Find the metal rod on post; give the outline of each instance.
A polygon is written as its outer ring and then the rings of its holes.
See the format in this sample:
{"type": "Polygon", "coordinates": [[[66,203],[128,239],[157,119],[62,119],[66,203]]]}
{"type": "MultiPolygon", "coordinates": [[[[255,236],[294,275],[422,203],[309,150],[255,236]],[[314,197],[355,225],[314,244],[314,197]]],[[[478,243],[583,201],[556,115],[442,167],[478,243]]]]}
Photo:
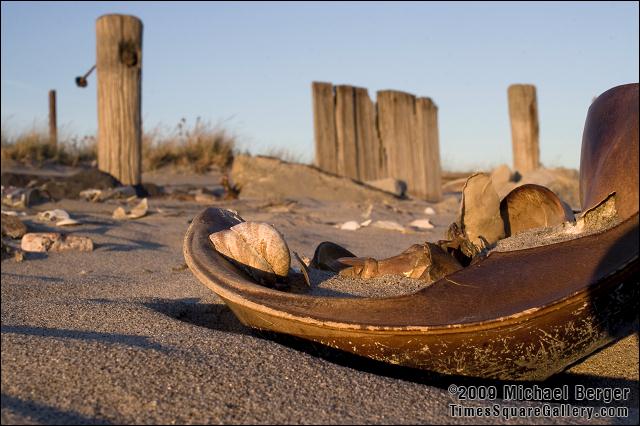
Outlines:
{"type": "Polygon", "coordinates": [[[49,144],[53,147],[54,151],[57,147],[57,124],[56,101],[56,90],[50,90],[48,95],[49,101],[49,144]]]}

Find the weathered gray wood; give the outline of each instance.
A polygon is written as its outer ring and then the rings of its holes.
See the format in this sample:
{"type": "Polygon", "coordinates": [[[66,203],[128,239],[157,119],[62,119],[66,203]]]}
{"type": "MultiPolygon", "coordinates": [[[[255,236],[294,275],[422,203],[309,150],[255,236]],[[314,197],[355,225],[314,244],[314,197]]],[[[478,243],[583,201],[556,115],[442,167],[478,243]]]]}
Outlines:
{"type": "Polygon", "coordinates": [[[336,86],[336,118],[337,152],[337,174],[359,180],[358,151],[355,118],[355,92],[354,87],[345,85],[336,86]]]}
{"type": "Polygon", "coordinates": [[[142,133],[141,112],[141,76],[142,54],[142,36],[143,26],[141,20],[133,16],[114,14],[99,17],[96,22],[98,127],[98,168],[109,173],[126,185],[135,185],[141,183],[141,137],[142,133]]]}
{"type": "Polygon", "coordinates": [[[419,143],[423,148],[419,150],[421,164],[416,176],[420,179],[424,179],[420,188],[424,191],[420,196],[429,201],[439,201],[442,196],[442,177],[439,148],[439,137],[437,117],[438,108],[430,98],[418,98],[416,104],[416,122],[417,136],[419,143]]]}
{"type": "Polygon", "coordinates": [[[52,147],[57,147],[57,123],[56,100],[56,91],[50,89],[48,99],[49,97],[49,142],[52,147]]]}
{"type": "Polygon", "coordinates": [[[408,192],[412,195],[416,193],[416,182],[414,170],[415,144],[415,97],[409,93],[387,90],[377,92],[378,114],[378,123],[381,143],[386,154],[386,176],[380,177],[391,177],[405,181],[408,187],[408,192]]]}
{"type": "Polygon", "coordinates": [[[381,169],[381,148],[376,125],[376,111],[372,102],[369,97],[367,89],[363,88],[355,88],[355,111],[356,137],[358,160],[359,179],[363,181],[378,179],[379,170],[381,169]]]}
{"type": "Polygon", "coordinates": [[[514,84],[508,87],[508,92],[509,112],[510,116],[514,165],[514,169],[522,173],[539,168],[540,166],[539,155],[539,130],[536,91],[535,85],[514,84]]]}
{"type": "Polygon", "coordinates": [[[312,90],[314,121],[315,149],[315,165],[326,172],[337,173],[337,151],[335,116],[335,99],[333,85],[330,83],[312,82],[312,90]]]}

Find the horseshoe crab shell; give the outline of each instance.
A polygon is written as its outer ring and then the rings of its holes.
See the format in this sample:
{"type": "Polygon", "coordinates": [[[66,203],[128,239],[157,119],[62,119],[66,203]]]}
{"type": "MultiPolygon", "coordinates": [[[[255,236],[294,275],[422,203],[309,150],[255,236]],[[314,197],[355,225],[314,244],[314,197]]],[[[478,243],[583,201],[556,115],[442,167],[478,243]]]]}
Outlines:
{"type": "Polygon", "coordinates": [[[543,380],[611,342],[633,332],[640,300],[638,277],[640,273],[637,186],[628,185],[628,179],[612,172],[626,155],[635,156],[625,174],[638,177],[638,84],[616,87],[598,98],[589,110],[583,143],[584,174],[581,169],[582,210],[588,209],[611,193],[624,194],[616,204],[622,212],[620,223],[600,233],[530,249],[494,253],[471,266],[448,275],[414,294],[380,299],[320,297],[282,292],[259,285],[242,274],[237,267],[211,248],[209,234],[229,229],[241,221],[219,209],[208,208],[195,217],[185,236],[184,247],[185,260],[196,277],[221,297],[244,324],[256,328],[289,334],[377,360],[429,370],[440,374],[509,380],[543,380]]]}

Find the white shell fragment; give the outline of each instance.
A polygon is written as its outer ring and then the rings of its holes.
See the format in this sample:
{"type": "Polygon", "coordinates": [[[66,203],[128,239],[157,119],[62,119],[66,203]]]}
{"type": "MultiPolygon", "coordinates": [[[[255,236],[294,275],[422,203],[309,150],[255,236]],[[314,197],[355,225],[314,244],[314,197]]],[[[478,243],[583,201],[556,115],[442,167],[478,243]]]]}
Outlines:
{"type": "Polygon", "coordinates": [[[148,211],[148,202],[146,197],[140,201],[140,203],[133,207],[129,213],[126,213],[125,209],[121,206],[116,208],[113,213],[112,217],[119,220],[124,219],[137,219],[142,217],[146,215],[148,211]]]}
{"type": "Polygon", "coordinates": [[[426,207],[424,211],[425,214],[430,215],[434,215],[436,214],[435,210],[431,207],[426,207]]]}
{"type": "Polygon", "coordinates": [[[55,210],[50,210],[38,213],[36,219],[41,222],[57,222],[70,219],[70,215],[65,210],[59,209],[53,209],[55,210]]]}
{"type": "Polygon", "coordinates": [[[420,229],[433,229],[434,225],[428,220],[430,219],[416,219],[409,224],[409,226],[420,229]]]}
{"type": "Polygon", "coordinates": [[[368,226],[372,223],[372,219],[368,219],[360,223],[361,228],[362,227],[366,227],[368,226]]]}
{"type": "Polygon", "coordinates": [[[383,221],[380,220],[373,222],[372,226],[377,228],[395,231],[404,232],[406,231],[405,227],[394,221],[383,221]]]}
{"type": "Polygon", "coordinates": [[[256,222],[242,222],[226,230],[211,234],[209,237],[217,251],[245,266],[250,274],[259,281],[271,282],[278,277],[286,277],[289,272],[291,260],[289,249],[283,236],[270,224],[256,222]]]}
{"type": "Polygon", "coordinates": [[[341,230],[344,230],[353,231],[358,230],[361,226],[358,222],[354,221],[348,221],[339,226],[341,230]]]}

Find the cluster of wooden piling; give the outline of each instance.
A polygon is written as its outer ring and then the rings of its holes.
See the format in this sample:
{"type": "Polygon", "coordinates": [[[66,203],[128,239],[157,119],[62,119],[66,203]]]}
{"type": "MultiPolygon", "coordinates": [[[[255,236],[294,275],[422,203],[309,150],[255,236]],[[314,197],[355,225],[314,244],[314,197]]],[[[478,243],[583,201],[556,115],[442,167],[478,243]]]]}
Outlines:
{"type": "MultiPolygon", "coordinates": [[[[367,89],[353,86],[314,82],[312,86],[315,139],[315,163],[322,170],[362,181],[376,180],[389,177],[405,181],[410,195],[435,202],[441,198],[441,171],[438,128],[438,108],[431,99],[393,90],[378,91],[376,103],[371,102],[367,89]]],[[[141,104],[142,21],[133,16],[112,14],[101,16],[96,22],[98,109],[98,167],[114,176],[124,184],[135,185],[141,183],[141,141],[142,137],[141,104]]],[[[535,85],[516,84],[507,88],[511,126],[514,169],[523,174],[540,166],[538,115],[535,85]]],[[[56,101],[55,90],[49,93],[50,141],[54,146],[57,142],[56,101]]]]}
{"type": "Polygon", "coordinates": [[[378,92],[376,105],[370,100],[367,89],[345,85],[334,86],[330,83],[313,82],[312,87],[315,131],[316,165],[323,170],[363,181],[392,177],[406,182],[411,195],[436,202],[441,196],[441,178],[437,118],[437,106],[430,98],[417,98],[413,95],[403,92],[388,90],[378,92]]]}

